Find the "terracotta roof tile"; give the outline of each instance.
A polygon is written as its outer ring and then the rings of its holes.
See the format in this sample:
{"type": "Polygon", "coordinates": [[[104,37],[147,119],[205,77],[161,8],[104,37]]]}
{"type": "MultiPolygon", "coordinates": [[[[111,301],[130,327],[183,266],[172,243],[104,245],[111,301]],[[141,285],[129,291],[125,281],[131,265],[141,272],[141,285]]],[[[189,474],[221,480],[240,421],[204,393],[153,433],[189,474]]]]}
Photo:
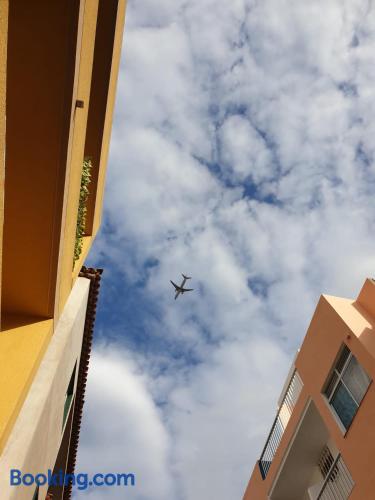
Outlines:
{"type": "MultiPolygon", "coordinates": [[[[90,284],[85,323],[77,383],[70,443],[69,448],[66,473],[73,474],[75,470],[76,461],[82,417],[86,385],[93,338],[93,334],[96,312],[102,269],[97,269],[82,267],[78,276],[90,279],[90,284]]],[[[72,483],[64,488],[63,500],[70,500],[72,496],[72,483]]]]}

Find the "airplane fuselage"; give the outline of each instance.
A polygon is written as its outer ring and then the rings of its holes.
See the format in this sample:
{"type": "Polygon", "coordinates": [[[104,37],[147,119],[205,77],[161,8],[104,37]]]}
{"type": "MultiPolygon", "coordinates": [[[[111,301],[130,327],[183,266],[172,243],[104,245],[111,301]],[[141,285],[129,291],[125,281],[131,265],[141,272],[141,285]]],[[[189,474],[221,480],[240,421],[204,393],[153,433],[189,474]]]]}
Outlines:
{"type": "Polygon", "coordinates": [[[171,282],[174,287],[176,292],[175,295],[175,301],[179,295],[182,294],[187,291],[192,291],[193,289],[184,288],[184,286],[187,280],[191,278],[182,274],[183,278],[181,285],[176,285],[172,280],[171,282]]]}

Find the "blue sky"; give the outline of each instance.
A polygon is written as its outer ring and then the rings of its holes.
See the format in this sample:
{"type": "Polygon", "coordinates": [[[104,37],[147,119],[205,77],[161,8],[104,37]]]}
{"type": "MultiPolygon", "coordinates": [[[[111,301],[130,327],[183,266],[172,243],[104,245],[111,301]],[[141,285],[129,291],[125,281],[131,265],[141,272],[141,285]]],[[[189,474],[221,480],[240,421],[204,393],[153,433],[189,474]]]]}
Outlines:
{"type": "Polygon", "coordinates": [[[375,17],[371,2],[360,0],[313,0],[309,2],[278,0],[203,0],[129,0],[109,162],[102,228],[87,263],[104,269],[77,471],[135,472],[138,485],[125,493],[115,488],[79,493],[79,497],[142,500],[240,500],[275,415],[276,401],[297,348],[302,341],[320,293],[354,297],[374,268],[374,141],[375,17]],[[181,272],[192,276],[193,291],[175,301],[169,279],[178,280],[181,272]]]}

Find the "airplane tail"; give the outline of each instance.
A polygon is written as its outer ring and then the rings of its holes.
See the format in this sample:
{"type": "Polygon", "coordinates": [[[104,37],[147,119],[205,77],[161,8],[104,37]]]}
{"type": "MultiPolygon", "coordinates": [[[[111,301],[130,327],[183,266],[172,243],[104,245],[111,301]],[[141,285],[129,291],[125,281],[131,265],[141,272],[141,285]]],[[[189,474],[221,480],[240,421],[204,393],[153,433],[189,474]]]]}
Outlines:
{"type": "Polygon", "coordinates": [[[185,276],[182,272],[182,276],[186,279],[191,279],[191,277],[185,276]]]}

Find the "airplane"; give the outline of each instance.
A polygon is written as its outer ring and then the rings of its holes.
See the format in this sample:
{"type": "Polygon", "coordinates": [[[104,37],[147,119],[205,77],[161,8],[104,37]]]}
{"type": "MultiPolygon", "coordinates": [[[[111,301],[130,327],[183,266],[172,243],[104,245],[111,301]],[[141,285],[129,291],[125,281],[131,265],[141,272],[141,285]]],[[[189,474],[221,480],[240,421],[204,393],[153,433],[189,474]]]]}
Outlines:
{"type": "Polygon", "coordinates": [[[184,278],[180,286],[176,285],[171,279],[170,281],[176,290],[175,299],[176,300],[180,293],[183,294],[183,293],[188,291],[192,291],[193,289],[184,288],[184,286],[185,282],[189,279],[191,279],[191,277],[186,276],[183,274],[182,273],[183,278],[184,278]]]}

